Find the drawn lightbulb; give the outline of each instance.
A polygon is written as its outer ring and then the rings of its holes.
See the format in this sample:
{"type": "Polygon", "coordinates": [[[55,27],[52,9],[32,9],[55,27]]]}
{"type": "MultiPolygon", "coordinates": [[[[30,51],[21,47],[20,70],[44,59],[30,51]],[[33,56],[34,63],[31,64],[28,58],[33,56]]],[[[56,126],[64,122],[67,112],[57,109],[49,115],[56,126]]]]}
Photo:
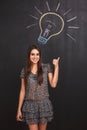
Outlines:
{"type": "Polygon", "coordinates": [[[54,12],[46,12],[48,13],[44,13],[40,18],[39,23],[40,30],[40,34],[38,38],[38,42],[44,44],[46,44],[49,39],[54,36],[58,35],[63,31],[64,25],[64,21],[62,17],[58,14],[54,12]]]}

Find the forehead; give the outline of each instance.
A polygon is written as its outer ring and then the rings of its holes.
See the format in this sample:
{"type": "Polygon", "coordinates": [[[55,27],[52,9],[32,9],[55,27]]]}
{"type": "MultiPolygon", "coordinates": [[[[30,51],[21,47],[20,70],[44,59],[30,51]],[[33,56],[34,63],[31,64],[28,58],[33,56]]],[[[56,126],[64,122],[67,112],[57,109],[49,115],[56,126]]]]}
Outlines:
{"type": "Polygon", "coordinates": [[[31,52],[32,53],[38,53],[40,52],[36,49],[32,49],[31,52]]]}

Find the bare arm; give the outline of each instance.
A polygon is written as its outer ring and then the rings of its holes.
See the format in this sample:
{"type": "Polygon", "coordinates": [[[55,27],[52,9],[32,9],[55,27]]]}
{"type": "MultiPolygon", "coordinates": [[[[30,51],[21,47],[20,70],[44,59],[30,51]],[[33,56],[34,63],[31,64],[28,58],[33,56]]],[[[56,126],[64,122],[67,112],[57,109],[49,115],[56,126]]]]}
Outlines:
{"type": "Polygon", "coordinates": [[[19,97],[19,101],[18,105],[17,116],[16,117],[18,121],[21,121],[22,120],[22,116],[21,109],[24,99],[25,95],[25,85],[23,77],[21,80],[21,87],[19,97]]]}
{"type": "Polygon", "coordinates": [[[48,76],[49,82],[51,86],[51,87],[55,88],[58,82],[59,72],[59,61],[60,57],[56,58],[58,59],[53,59],[54,71],[54,73],[48,73],[48,76]]]}

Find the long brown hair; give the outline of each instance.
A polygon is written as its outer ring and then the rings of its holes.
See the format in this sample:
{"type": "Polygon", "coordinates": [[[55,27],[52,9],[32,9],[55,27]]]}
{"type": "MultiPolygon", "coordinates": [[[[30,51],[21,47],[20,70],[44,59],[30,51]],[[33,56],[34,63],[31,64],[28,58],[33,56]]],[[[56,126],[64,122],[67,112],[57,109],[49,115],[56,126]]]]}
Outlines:
{"type": "Polygon", "coordinates": [[[27,85],[27,83],[28,77],[31,71],[31,66],[32,64],[30,60],[30,54],[33,49],[34,49],[38,50],[40,58],[38,62],[37,75],[38,73],[38,83],[40,86],[43,81],[42,69],[42,65],[41,62],[42,64],[41,59],[41,52],[40,48],[35,45],[32,45],[32,46],[28,48],[27,54],[27,58],[25,64],[25,76],[24,81],[25,79],[25,85],[27,85]]]}

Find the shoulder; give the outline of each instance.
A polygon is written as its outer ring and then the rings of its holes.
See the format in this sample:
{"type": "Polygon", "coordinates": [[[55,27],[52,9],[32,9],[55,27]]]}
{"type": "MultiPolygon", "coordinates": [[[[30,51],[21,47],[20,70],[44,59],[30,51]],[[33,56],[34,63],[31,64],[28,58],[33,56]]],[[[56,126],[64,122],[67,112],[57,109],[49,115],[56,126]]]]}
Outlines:
{"type": "Polygon", "coordinates": [[[52,65],[49,63],[42,63],[42,68],[43,70],[47,70],[48,72],[52,72],[52,65]]]}
{"type": "Polygon", "coordinates": [[[25,72],[24,66],[21,70],[20,75],[21,79],[23,76],[24,78],[25,72]]]}
{"type": "Polygon", "coordinates": [[[24,73],[25,71],[24,66],[21,70],[21,73],[24,73]]]}
{"type": "Polygon", "coordinates": [[[49,63],[42,63],[42,68],[45,68],[49,66],[51,64],[49,63]]]}

